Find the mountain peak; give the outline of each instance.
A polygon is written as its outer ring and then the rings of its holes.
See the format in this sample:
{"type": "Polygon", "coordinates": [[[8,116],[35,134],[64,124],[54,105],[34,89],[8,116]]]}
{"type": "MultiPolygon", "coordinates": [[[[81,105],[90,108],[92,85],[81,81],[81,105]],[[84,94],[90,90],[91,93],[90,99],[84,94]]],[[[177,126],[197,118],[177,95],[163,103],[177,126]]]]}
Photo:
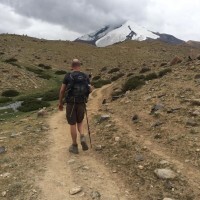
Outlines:
{"type": "Polygon", "coordinates": [[[175,44],[180,44],[185,42],[183,41],[178,39],[171,35],[157,33],[150,31],[134,22],[135,21],[128,20],[123,23],[116,25],[108,25],[92,33],[83,36],[75,40],[77,41],[89,43],[96,45],[98,47],[105,47],[110,45],[128,40],[133,40],[142,41],[150,39],[153,40],[160,40],[168,43],[175,44]]]}

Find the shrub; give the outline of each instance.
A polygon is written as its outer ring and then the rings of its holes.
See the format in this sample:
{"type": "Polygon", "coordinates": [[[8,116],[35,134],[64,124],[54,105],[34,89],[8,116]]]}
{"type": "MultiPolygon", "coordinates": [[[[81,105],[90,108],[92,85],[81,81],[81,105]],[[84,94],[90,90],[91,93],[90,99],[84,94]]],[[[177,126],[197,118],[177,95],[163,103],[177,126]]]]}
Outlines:
{"type": "Polygon", "coordinates": [[[120,69],[118,68],[113,68],[107,72],[109,73],[109,74],[120,71],[120,69]]]}
{"type": "Polygon", "coordinates": [[[15,90],[11,89],[9,90],[5,90],[7,91],[2,92],[2,96],[7,97],[14,97],[19,95],[19,92],[15,90]]]}
{"type": "Polygon", "coordinates": [[[98,75],[94,77],[93,76],[92,80],[95,81],[99,80],[101,77],[102,76],[98,75]]]}
{"type": "Polygon", "coordinates": [[[144,65],[140,71],[140,73],[145,73],[151,70],[149,67],[145,66],[144,65]]]}
{"type": "Polygon", "coordinates": [[[107,70],[107,67],[103,67],[100,71],[102,72],[107,70]]]}
{"type": "Polygon", "coordinates": [[[67,72],[64,70],[58,70],[54,73],[57,75],[65,75],[67,72]]]}
{"type": "Polygon", "coordinates": [[[16,62],[19,61],[15,58],[8,58],[10,59],[6,59],[5,62],[8,63],[16,62]]]}
{"type": "Polygon", "coordinates": [[[115,81],[124,76],[124,73],[121,73],[117,74],[117,75],[112,77],[111,80],[111,81],[115,81]]]}
{"type": "Polygon", "coordinates": [[[36,68],[26,67],[27,70],[36,74],[40,74],[39,75],[43,72],[45,72],[41,69],[36,68]]]}
{"type": "Polygon", "coordinates": [[[127,77],[133,76],[135,74],[133,73],[129,73],[128,72],[127,77]]]}
{"type": "Polygon", "coordinates": [[[111,82],[110,80],[106,80],[100,79],[97,81],[92,82],[92,85],[96,88],[100,88],[105,85],[108,84],[112,83],[111,82]]]}
{"type": "Polygon", "coordinates": [[[43,64],[39,64],[38,67],[45,69],[52,69],[52,67],[48,65],[43,64]]]}
{"type": "Polygon", "coordinates": [[[6,97],[0,97],[0,103],[6,103],[12,101],[12,98],[6,97]]]}
{"type": "Polygon", "coordinates": [[[37,76],[40,78],[41,78],[49,80],[51,78],[52,78],[50,75],[43,73],[37,76]]]}
{"type": "Polygon", "coordinates": [[[33,99],[42,98],[43,96],[43,94],[39,93],[34,93],[36,94],[32,94],[25,96],[21,96],[16,99],[16,101],[27,101],[33,99]]]}
{"type": "Polygon", "coordinates": [[[172,69],[168,68],[161,70],[158,75],[160,76],[158,77],[163,77],[164,76],[168,73],[172,72],[172,69]]]}
{"type": "Polygon", "coordinates": [[[143,80],[140,76],[136,76],[134,77],[133,77],[127,80],[123,86],[122,88],[123,92],[125,92],[129,90],[134,90],[139,88],[145,84],[144,78],[143,80]]]}
{"type": "Polygon", "coordinates": [[[145,80],[149,81],[150,80],[157,79],[158,77],[158,76],[154,71],[153,73],[149,73],[151,74],[146,75],[145,80]]]}
{"type": "Polygon", "coordinates": [[[58,100],[59,96],[59,89],[57,88],[55,89],[53,89],[48,91],[43,94],[42,100],[45,101],[53,101],[58,100]]]}
{"type": "Polygon", "coordinates": [[[29,99],[23,102],[21,107],[17,109],[20,111],[23,112],[28,112],[37,110],[44,107],[49,107],[50,105],[51,104],[47,102],[34,99],[29,99]]]}

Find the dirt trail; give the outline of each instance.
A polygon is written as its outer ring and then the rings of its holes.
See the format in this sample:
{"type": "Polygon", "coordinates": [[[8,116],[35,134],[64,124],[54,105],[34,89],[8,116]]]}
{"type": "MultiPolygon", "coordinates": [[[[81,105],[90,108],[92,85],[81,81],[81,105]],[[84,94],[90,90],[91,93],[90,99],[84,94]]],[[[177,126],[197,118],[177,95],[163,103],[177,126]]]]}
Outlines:
{"type": "MultiPolygon", "coordinates": [[[[50,130],[49,135],[51,143],[48,155],[48,162],[46,167],[46,171],[43,180],[39,184],[41,188],[42,192],[41,200],[64,200],[68,199],[87,200],[91,199],[91,193],[97,191],[101,194],[101,200],[119,200],[138,199],[135,197],[128,198],[126,195],[126,190],[123,186],[117,179],[116,175],[109,171],[100,160],[95,159],[95,152],[92,150],[85,152],[80,151],[79,155],[73,155],[68,152],[68,147],[71,142],[70,133],[65,118],[65,112],[58,112],[49,119],[50,130]],[[77,186],[81,186],[83,189],[83,191],[73,196],[68,193],[70,189],[77,186]]],[[[89,115],[93,112],[97,111],[99,106],[99,101],[101,101],[103,95],[102,94],[108,85],[100,89],[95,91],[93,94],[89,103],[89,115]]]]}

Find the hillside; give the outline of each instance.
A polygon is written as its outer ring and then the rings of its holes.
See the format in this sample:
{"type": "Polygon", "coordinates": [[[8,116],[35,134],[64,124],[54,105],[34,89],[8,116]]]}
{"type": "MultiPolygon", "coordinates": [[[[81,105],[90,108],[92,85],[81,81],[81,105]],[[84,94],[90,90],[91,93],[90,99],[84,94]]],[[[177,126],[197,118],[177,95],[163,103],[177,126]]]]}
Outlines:
{"type": "Polygon", "coordinates": [[[25,109],[15,113],[12,109],[0,110],[0,199],[48,199],[56,200],[72,198],[68,190],[76,186],[81,186],[81,192],[72,197],[77,200],[96,199],[109,199],[138,200],[200,200],[200,194],[200,94],[200,49],[186,44],[172,45],[158,41],[128,41],[103,48],[98,48],[92,45],[74,42],[41,40],[24,36],[8,35],[0,35],[0,95],[0,107],[7,105],[11,102],[21,101],[26,102],[25,109]],[[70,62],[75,56],[83,62],[83,71],[94,74],[92,83],[96,88],[92,94],[88,104],[88,111],[92,134],[93,148],[87,153],[82,153],[78,156],[68,155],[69,135],[65,119],[65,113],[58,113],[57,108],[58,89],[66,72],[70,70],[70,62]],[[3,102],[4,98],[2,92],[13,89],[20,93],[8,98],[8,102],[3,102]],[[47,106],[42,116],[38,115],[38,110],[47,106]],[[28,111],[26,109],[32,107],[33,102],[40,106],[28,111]],[[168,174],[159,173],[164,171],[168,174]]]}

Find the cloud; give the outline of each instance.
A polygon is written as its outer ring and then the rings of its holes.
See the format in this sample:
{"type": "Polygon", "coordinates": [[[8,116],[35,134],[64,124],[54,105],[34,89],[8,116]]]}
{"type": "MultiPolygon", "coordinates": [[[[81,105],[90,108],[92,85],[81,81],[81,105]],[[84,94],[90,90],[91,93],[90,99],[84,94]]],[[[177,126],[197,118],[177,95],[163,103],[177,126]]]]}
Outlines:
{"type": "Polygon", "coordinates": [[[34,37],[50,39],[54,39],[73,40],[79,36],[80,36],[80,34],[67,29],[61,25],[53,24],[43,21],[39,19],[36,19],[32,17],[28,18],[18,14],[19,13],[15,13],[13,9],[5,5],[0,4],[0,17],[1,21],[0,26],[0,33],[11,33],[29,35],[34,37]]]}
{"type": "MultiPolygon", "coordinates": [[[[7,10],[10,6],[12,8],[12,12],[11,16],[0,14],[0,19],[9,23],[10,21],[10,26],[14,26],[12,30],[15,32],[21,30],[21,31],[25,30],[31,34],[36,34],[37,26],[41,30],[40,35],[47,38],[68,39],[72,39],[79,35],[93,31],[107,24],[123,22],[128,19],[133,20],[139,24],[145,26],[150,30],[157,31],[163,33],[172,34],[182,39],[189,40],[189,39],[200,40],[200,36],[199,32],[200,28],[200,23],[198,22],[200,18],[200,14],[199,10],[200,4],[199,0],[153,0],[139,0],[141,1],[133,0],[103,0],[99,1],[89,0],[58,0],[60,1],[50,0],[0,0],[0,3],[7,5],[7,10]]],[[[4,30],[4,28],[0,23],[0,30],[4,30]]]]}

